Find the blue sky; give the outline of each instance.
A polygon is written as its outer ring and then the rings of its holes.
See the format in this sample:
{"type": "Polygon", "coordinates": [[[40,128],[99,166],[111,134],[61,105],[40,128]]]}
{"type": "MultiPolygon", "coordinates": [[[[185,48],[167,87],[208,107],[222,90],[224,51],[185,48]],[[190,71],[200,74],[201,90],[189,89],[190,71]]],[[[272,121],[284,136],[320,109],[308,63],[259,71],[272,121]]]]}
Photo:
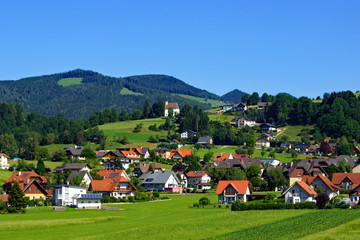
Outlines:
{"type": "Polygon", "coordinates": [[[123,0],[113,1],[15,1],[0,2],[0,27],[1,31],[0,44],[0,80],[15,80],[25,77],[62,72],[79,68],[96,71],[109,76],[122,77],[143,74],[167,74],[178,78],[192,85],[221,95],[236,88],[243,91],[275,94],[281,92],[287,92],[297,97],[302,96],[316,97],[326,92],[345,90],[360,91],[360,0],[348,1],[314,0],[292,1],[263,0],[253,1],[186,1],[148,1],[123,0]]]}

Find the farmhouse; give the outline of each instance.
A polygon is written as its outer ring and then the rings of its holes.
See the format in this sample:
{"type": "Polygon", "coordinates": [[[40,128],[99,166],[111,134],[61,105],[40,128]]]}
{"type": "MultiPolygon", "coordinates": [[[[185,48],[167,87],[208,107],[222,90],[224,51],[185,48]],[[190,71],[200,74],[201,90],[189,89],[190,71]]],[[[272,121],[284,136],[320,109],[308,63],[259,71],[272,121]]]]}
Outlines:
{"type": "Polygon", "coordinates": [[[246,180],[220,180],[218,184],[216,191],[216,193],[218,196],[218,200],[219,204],[229,204],[234,202],[238,200],[245,202],[248,200],[246,196],[252,193],[250,182],[246,180]]]}
{"type": "MultiPolygon", "coordinates": [[[[36,172],[32,171],[24,171],[20,172],[20,171],[16,173],[15,173],[4,183],[3,187],[6,192],[10,190],[12,186],[15,182],[19,183],[20,187],[24,187],[27,186],[34,181],[35,181],[41,185],[43,190],[44,189],[47,182],[46,178],[37,174],[36,172]]],[[[29,192],[31,192],[31,189],[29,189],[29,192]]]]}
{"type": "Polygon", "coordinates": [[[167,100],[165,103],[164,111],[164,115],[165,117],[169,116],[169,112],[171,108],[172,110],[172,114],[175,115],[179,114],[180,113],[180,109],[178,103],[169,103],[167,100]]]}
{"type": "Polygon", "coordinates": [[[114,178],[108,178],[101,180],[93,180],[90,185],[89,190],[98,192],[99,193],[107,195],[111,197],[119,198],[123,198],[131,196],[134,196],[137,192],[137,190],[133,183],[124,177],[116,177],[114,178]]]}
{"type": "Polygon", "coordinates": [[[73,147],[64,147],[63,150],[65,150],[67,158],[70,159],[78,158],[80,160],[85,160],[85,157],[81,157],[81,154],[84,149],[84,147],[80,146],[76,146],[76,145],[73,147]]]}

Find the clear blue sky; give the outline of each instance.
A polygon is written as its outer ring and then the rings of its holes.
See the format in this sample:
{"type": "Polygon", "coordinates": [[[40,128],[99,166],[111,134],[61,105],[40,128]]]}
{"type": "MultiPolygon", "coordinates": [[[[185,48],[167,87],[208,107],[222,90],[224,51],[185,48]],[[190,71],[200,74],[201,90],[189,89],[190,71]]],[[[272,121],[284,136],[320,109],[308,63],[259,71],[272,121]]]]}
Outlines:
{"type": "Polygon", "coordinates": [[[25,77],[62,72],[79,68],[96,71],[106,75],[121,77],[143,74],[167,74],[178,78],[192,85],[221,95],[236,88],[246,92],[270,93],[287,92],[297,97],[305,95],[311,97],[321,96],[325,92],[348,90],[356,91],[360,89],[360,1],[317,0],[287,1],[266,0],[248,1],[193,1],[120,0],[114,1],[67,0],[57,1],[13,1],[0,2],[0,80],[15,80],[25,77]]]}

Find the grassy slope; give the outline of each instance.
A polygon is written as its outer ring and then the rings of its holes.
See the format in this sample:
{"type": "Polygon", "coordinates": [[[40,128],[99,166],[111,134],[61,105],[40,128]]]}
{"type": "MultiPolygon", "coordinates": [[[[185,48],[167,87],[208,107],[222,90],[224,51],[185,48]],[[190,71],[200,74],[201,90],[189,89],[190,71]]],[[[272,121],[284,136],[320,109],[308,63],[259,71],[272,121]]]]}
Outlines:
{"type": "Polygon", "coordinates": [[[10,171],[1,169],[0,172],[0,185],[2,185],[8,178],[9,180],[9,178],[13,173],[10,171]]]}
{"type": "Polygon", "coordinates": [[[122,88],[120,91],[120,95],[143,95],[145,94],[135,92],[126,88],[122,88]]]}
{"type": "Polygon", "coordinates": [[[224,103],[222,103],[218,100],[203,98],[196,97],[182,94],[173,94],[176,95],[181,96],[181,97],[196,101],[203,103],[208,103],[212,105],[210,106],[216,107],[224,105],[224,103]]]}
{"type": "Polygon", "coordinates": [[[59,85],[64,87],[73,85],[77,85],[82,84],[82,78],[62,78],[64,79],[60,79],[57,83],[59,85]]]}
{"type": "MultiPolygon", "coordinates": [[[[40,207],[27,210],[27,214],[0,215],[2,223],[0,227],[2,239],[101,239],[202,239],[212,237],[218,238],[224,234],[238,232],[253,232],[258,228],[257,235],[259,239],[267,238],[264,233],[270,232],[273,238],[275,229],[285,234],[304,233],[295,236],[306,236],[322,230],[317,227],[301,228],[296,228],[296,231],[290,231],[293,226],[311,224],[322,226],[318,221],[336,222],[326,226],[335,227],[354,218],[353,214],[346,219],[335,220],[333,215],[338,213],[342,210],[319,211],[313,210],[293,210],[232,212],[227,208],[210,207],[197,209],[188,207],[205,195],[170,195],[171,200],[133,204],[119,204],[110,206],[124,209],[123,211],[91,210],[84,210],[68,209],[62,212],[53,212],[52,208],[40,207]],[[314,220],[313,213],[318,217],[315,221],[307,221],[308,217],[314,220]],[[273,225],[278,226],[280,222],[282,229],[274,228],[273,225]],[[334,213],[329,218],[328,212],[334,213]]],[[[216,202],[216,195],[207,195],[212,202],[216,202]]],[[[284,235],[277,234],[278,239],[284,235]]]]}
{"type": "Polygon", "coordinates": [[[302,125],[298,125],[296,126],[288,126],[284,127],[286,128],[285,132],[279,135],[280,136],[288,136],[290,141],[291,140],[298,142],[301,142],[301,136],[297,136],[301,133],[301,130],[305,128],[312,129],[315,127],[311,125],[307,126],[302,125]]]}
{"type": "Polygon", "coordinates": [[[131,143],[124,146],[125,147],[149,147],[154,148],[158,144],[149,143],[147,142],[150,136],[155,136],[157,135],[162,136],[167,135],[167,131],[160,131],[156,132],[147,130],[149,126],[155,124],[158,126],[164,123],[166,119],[159,118],[154,119],[150,119],[138,120],[122,122],[110,123],[99,126],[99,129],[102,129],[111,142],[111,139],[122,137],[126,136],[131,143]],[[134,133],[132,132],[135,127],[140,123],[144,125],[139,133],[134,133]]]}

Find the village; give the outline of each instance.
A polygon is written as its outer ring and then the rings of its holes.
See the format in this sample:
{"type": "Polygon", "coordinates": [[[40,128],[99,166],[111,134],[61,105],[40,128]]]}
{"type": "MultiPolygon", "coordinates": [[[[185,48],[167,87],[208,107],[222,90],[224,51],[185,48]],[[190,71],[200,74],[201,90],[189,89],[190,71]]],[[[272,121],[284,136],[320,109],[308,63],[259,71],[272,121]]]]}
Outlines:
{"type": "MultiPolygon", "coordinates": [[[[195,145],[199,148],[206,148],[214,144],[211,136],[196,137],[197,133],[191,129],[181,133],[179,139],[173,139],[167,144],[175,149],[160,147],[151,149],[147,147],[137,147],[121,148],[114,150],[99,150],[93,153],[100,167],[92,168],[83,153],[85,148],[81,146],[69,146],[63,148],[68,162],[53,169],[48,169],[44,176],[34,171],[16,171],[16,165],[12,166],[13,175],[4,182],[3,189],[4,194],[0,195],[2,202],[7,203],[9,198],[8,194],[14,185],[18,184],[29,204],[35,206],[41,204],[82,209],[102,209],[102,203],[119,202],[149,201],[159,199],[159,195],[209,193],[216,194],[218,198],[218,204],[231,204],[237,201],[242,202],[256,201],[267,198],[270,193],[278,193],[278,198],[286,203],[315,202],[319,195],[326,196],[327,202],[335,207],[342,203],[349,207],[357,205],[360,199],[360,163],[356,154],[360,152],[358,148],[354,148],[354,156],[344,155],[336,155],[336,143],[331,143],[329,138],[317,144],[313,141],[309,144],[301,143],[295,144],[281,143],[279,147],[283,152],[288,152],[304,155],[304,159],[284,163],[274,158],[252,158],[247,146],[239,153],[218,153],[210,161],[194,157],[195,148],[182,150],[185,141],[189,138],[196,139],[195,145]],[[171,164],[172,168],[167,170],[160,166],[159,162],[171,164]]],[[[266,151],[270,146],[270,142],[275,139],[281,131],[273,123],[258,124],[261,137],[257,139],[254,148],[266,151]]],[[[257,123],[245,117],[235,117],[233,127],[240,128],[247,126],[254,127],[257,123]]],[[[177,103],[165,103],[164,117],[180,114],[180,109],[177,103]]],[[[10,162],[22,162],[17,158],[11,159],[6,153],[2,153],[0,160],[0,169],[10,169],[10,162]]],[[[246,105],[241,103],[231,106],[225,106],[222,111],[237,111],[242,112],[246,110],[246,105]]],[[[259,103],[258,107],[264,107],[272,103],[259,103]]]]}

